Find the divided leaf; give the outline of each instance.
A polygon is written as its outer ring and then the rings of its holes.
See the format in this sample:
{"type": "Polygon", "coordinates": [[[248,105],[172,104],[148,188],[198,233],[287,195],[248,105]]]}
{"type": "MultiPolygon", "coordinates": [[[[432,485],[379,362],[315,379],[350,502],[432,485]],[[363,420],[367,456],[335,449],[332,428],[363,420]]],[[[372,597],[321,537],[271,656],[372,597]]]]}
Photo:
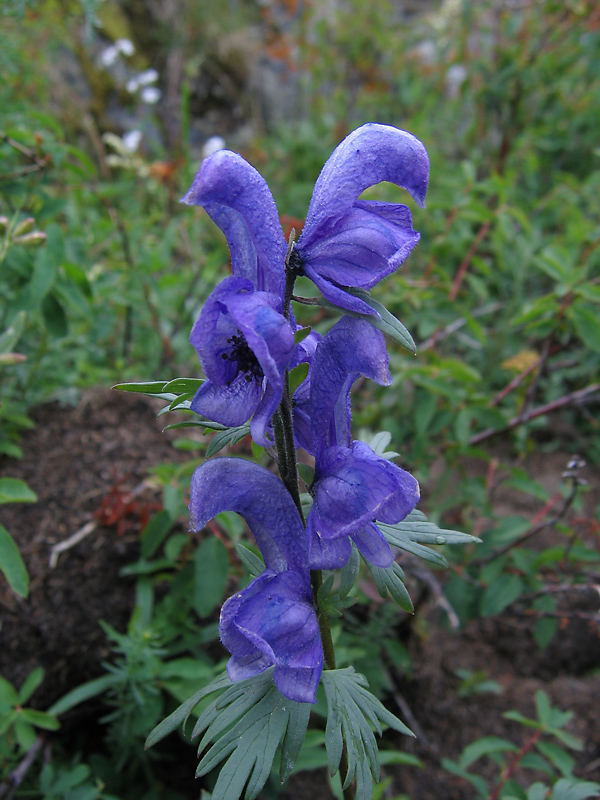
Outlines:
{"type": "Polygon", "coordinates": [[[410,596],[404,584],[404,573],[400,566],[395,562],[389,567],[385,568],[377,567],[365,560],[375,582],[378,592],[382,598],[387,597],[388,593],[401,608],[409,613],[413,613],[414,609],[410,596]]]}
{"type": "Polygon", "coordinates": [[[278,746],[282,742],[280,777],[283,782],[290,775],[305,737],[311,708],[310,704],[294,702],[282,696],[273,681],[274,668],[270,668],[260,675],[235,683],[219,698],[207,707],[196,723],[192,738],[204,733],[198,749],[199,755],[212,743],[198,765],[196,775],[200,777],[213,769],[221,762],[225,760],[212,793],[212,800],[236,800],[244,793],[245,800],[254,800],[268,779],[278,746]]]}
{"type": "Polygon", "coordinates": [[[432,522],[419,510],[413,510],[402,522],[391,525],[378,522],[378,526],[390,544],[440,566],[447,567],[447,561],[443,555],[423,545],[432,544],[438,545],[480,542],[478,538],[458,531],[442,529],[432,522]]]}
{"type": "Polygon", "coordinates": [[[344,741],[346,743],[348,759],[348,770],[343,788],[347,788],[356,779],[356,800],[371,800],[373,789],[373,777],[378,783],[380,775],[378,751],[372,725],[380,736],[382,732],[382,723],[404,734],[414,736],[409,728],[383,706],[367,689],[368,684],[365,678],[350,667],[345,669],[324,671],[322,679],[328,706],[328,716],[326,730],[326,742],[329,770],[332,776],[339,770],[344,741]]]}

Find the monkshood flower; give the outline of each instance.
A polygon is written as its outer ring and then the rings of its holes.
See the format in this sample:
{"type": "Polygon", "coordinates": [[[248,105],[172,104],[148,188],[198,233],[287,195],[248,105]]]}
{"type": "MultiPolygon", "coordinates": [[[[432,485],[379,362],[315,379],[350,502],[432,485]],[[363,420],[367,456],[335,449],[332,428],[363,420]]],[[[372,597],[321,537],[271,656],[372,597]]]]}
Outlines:
{"type": "Polygon", "coordinates": [[[256,540],[265,561],[265,570],[245,588],[226,601],[221,611],[220,634],[222,642],[231,654],[227,669],[230,679],[236,681],[256,675],[275,664],[274,682],[283,695],[295,701],[314,703],[316,690],[323,668],[323,654],[317,618],[312,600],[306,535],[298,512],[290,495],[281,481],[264,467],[242,459],[220,458],[206,462],[196,469],[192,478],[190,508],[192,530],[199,530],[213,517],[223,511],[235,511],[245,519],[256,540]]]}
{"type": "Polygon", "coordinates": [[[208,379],[200,387],[191,403],[191,409],[199,415],[228,426],[239,426],[251,418],[251,436],[259,445],[266,447],[271,444],[266,433],[269,421],[281,401],[285,372],[294,350],[294,336],[291,326],[280,312],[280,298],[271,292],[257,291],[251,281],[242,277],[230,276],[222,281],[209,297],[192,329],[190,341],[197,351],[204,371],[208,379]]]}
{"type": "Polygon", "coordinates": [[[312,373],[312,364],[317,345],[322,340],[322,336],[316,331],[311,331],[301,342],[297,344],[289,368],[291,370],[303,363],[309,363],[309,371],[307,376],[294,393],[292,402],[294,435],[297,447],[302,447],[308,454],[313,454],[310,420],[310,389],[312,373]]]}
{"type": "Polygon", "coordinates": [[[270,190],[261,175],[238,154],[228,150],[219,150],[204,160],[189,190],[182,199],[185,204],[202,206],[225,235],[230,249],[233,274],[250,280],[256,290],[270,292],[279,298],[279,311],[283,311],[285,280],[285,262],[287,247],[282,231],[276,206],[270,190]]]}
{"type": "Polygon", "coordinates": [[[350,311],[375,315],[374,310],[360,299],[349,294],[340,287],[354,287],[368,290],[402,264],[421,237],[413,230],[411,213],[405,205],[357,199],[364,190],[383,181],[391,182],[407,190],[418,205],[423,207],[429,176],[429,160],[423,144],[411,134],[388,125],[369,123],[360,127],[343,140],[327,161],[316,182],[302,234],[292,253],[291,262],[298,274],[305,274],[315,283],[327,300],[350,311]]]}
{"type": "Polygon", "coordinates": [[[377,567],[388,567],[393,561],[393,552],[374,521],[394,524],[401,521],[413,510],[420,496],[418,483],[409,473],[378,455],[365,443],[351,440],[350,389],[357,377],[363,375],[383,385],[389,385],[388,357],[383,335],[366,321],[343,316],[317,346],[312,365],[310,397],[310,417],[312,442],[315,458],[315,479],[311,489],[313,504],[307,520],[311,569],[333,569],[343,566],[350,556],[352,540],[366,559],[377,567]]]}
{"type": "MultiPolygon", "coordinates": [[[[347,293],[342,287],[370,288],[401,265],[419,240],[419,234],[413,230],[411,213],[405,205],[357,199],[364,190],[382,181],[392,182],[405,189],[423,207],[429,175],[429,160],[423,144],[411,134],[388,125],[369,123],[352,132],[335,150],[326,163],[316,183],[301,237],[291,253],[290,267],[298,275],[307,275],[330,302],[354,312],[376,314],[364,301],[347,293]]],[[[284,267],[287,249],[273,198],[264,178],[239,155],[227,150],[222,150],[205,159],[183,203],[203,206],[225,235],[231,250],[233,274],[248,278],[257,289],[273,292],[283,298],[285,278],[284,267]]]]}

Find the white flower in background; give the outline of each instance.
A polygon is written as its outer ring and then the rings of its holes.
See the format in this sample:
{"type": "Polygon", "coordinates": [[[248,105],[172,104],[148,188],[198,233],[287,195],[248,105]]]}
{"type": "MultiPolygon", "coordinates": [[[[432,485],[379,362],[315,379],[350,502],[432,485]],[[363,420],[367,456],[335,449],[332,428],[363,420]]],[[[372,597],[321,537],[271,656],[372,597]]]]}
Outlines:
{"type": "Polygon", "coordinates": [[[428,39],[420,42],[414,49],[414,51],[423,65],[432,65],[436,62],[437,56],[437,47],[434,41],[428,39]]]}
{"type": "Polygon", "coordinates": [[[446,73],[445,82],[446,93],[449,98],[454,98],[458,97],[461,87],[467,76],[467,69],[462,64],[454,64],[449,67],[446,73]]]}
{"type": "Polygon", "coordinates": [[[153,68],[150,68],[140,73],[137,77],[137,81],[139,85],[144,86],[148,85],[157,81],[159,77],[159,74],[157,70],[153,68]]]}
{"type": "Polygon", "coordinates": [[[119,49],[115,45],[111,45],[103,50],[100,56],[101,63],[105,67],[109,67],[113,65],[117,59],[119,55],[119,49]]]}
{"type": "Polygon", "coordinates": [[[161,96],[160,90],[155,87],[147,86],[142,89],[141,96],[142,101],[148,104],[153,104],[157,103],[161,96]]]}
{"type": "Polygon", "coordinates": [[[224,139],[220,136],[210,136],[206,141],[203,146],[202,151],[202,155],[204,159],[216,152],[220,150],[225,149],[226,143],[224,139]]]}
{"type": "Polygon", "coordinates": [[[126,89],[130,94],[134,94],[138,89],[140,84],[138,78],[132,78],[127,81],[126,85],[126,89]]]}
{"type": "Polygon", "coordinates": [[[128,153],[132,153],[136,152],[138,148],[142,138],[142,132],[138,130],[134,129],[124,134],[122,138],[123,144],[125,149],[128,153]]]}
{"type": "Polygon", "coordinates": [[[121,53],[126,56],[130,56],[134,54],[135,48],[132,42],[128,39],[123,38],[117,40],[114,45],[117,49],[121,53]]]}

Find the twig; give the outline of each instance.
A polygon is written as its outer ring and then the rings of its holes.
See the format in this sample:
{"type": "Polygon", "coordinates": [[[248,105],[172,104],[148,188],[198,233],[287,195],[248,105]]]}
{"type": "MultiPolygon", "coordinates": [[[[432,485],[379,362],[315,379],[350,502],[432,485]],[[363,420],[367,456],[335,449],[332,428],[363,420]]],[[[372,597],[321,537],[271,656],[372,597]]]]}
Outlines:
{"type": "Polygon", "coordinates": [[[20,763],[0,786],[0,798],[6,798],[6,800],[12,800],[16,792],[36,758],[39,751],[44,743],[45,739],[44,735],[39,735],[20,763]]]}
{"type": "Polygon", "coordinates": [[[589,385],[584,389],[566,395],[552,402],[539,407],[528,412],[524,415],[520,415],[509,421],[508,425],[500,429],[488,429],[472,437],[469,441],[469,445],[475,445],[492,437],[506,432],[513,429],[518,426],[538,417],[553,412],[569,405],[588,400],[595,394],[600,393],[600,383],[589,385]]]}
{"type": "Polygon", "coordinates": [[[449,300],[454,301],[458,293],[467,270],[482,241],[489,230],[493,220],[488,220],[482,224],[474,240],[457,272],[449,295],[449,300]]]}
{"type": "Polygon", "coordinates": [[[498,800],[501,790],[507,782],[513,775],[522,759],[536,744],[542,734],[542,729],[537,729],[528,740],[513,757],[503,773],[499,782],[488,798],[488,800],[498,800]]]}
{"type": "MultiPolygon", "coordinates": [[[[424,343],[420,344],[417,348],[419,352],[429,349],[439,342],[466,325],[467,321],[465,317],[459,317],[448,325],[435,331],[424,343]]],[[[505,303],[492,303],[475,310],[471,313],[471,317],[477,317],[492,313],[502,308],[505,303]]]]}
{"type": "MultiPolygon", "coordinates": [[[[99,525],[98,520],[90,520],[81,528],[65,540],[53,546],[51,549],[49,561],[49,567],[54,569],[57,565],[58,557],[61,553],[71,549],[94,531],[99,525]]],[[[149,485],[147,481],[141,481],[127,496],[128,502],[143,492],[149,485]]]]}
{"type": "Polygon", "coordinates": [[[451,628],[455,630],[459,629],[460,625],[460,621],[458,616],[443,592],[442,586],[432,572],[421,566],[415,567],[411,565],[410,571],[417,579],[426,584],[436,600],[436,604],[442,608],[448,616],[451,628]]]}
{"type": "Polygon", "coordinates": [[[52,547],[50,552],[49,565],[50,568],[55,568],[57,565],[59,554],[72,548],[93,532],[98,526],[99,522],[95,520],[91,520],[67,539],[52,547]]]}
{"type": "MultiPolygon", "coordinates": [[[[514,548],[518,547],[526,541],[530,539],[546,527],[553,526],[563,518],[572,504],[577,494],[579,483],[575,478],[572,483],[571,489],[569,494],[565,499],[561,509],[551,518],[545,521],[543,520],[529,528],[524,534],[514,541],[509,543],[503,547],[499,548],[486,556],[474,559],[472,563],[477,565],[486,564],[498,558],[514,548]]],[[[554,504],[554,498],[552,498],[541,511],[544,512],[554,504]]],[[[534,519],[537,520],[540,516],[540,512],[534,519]]]]}

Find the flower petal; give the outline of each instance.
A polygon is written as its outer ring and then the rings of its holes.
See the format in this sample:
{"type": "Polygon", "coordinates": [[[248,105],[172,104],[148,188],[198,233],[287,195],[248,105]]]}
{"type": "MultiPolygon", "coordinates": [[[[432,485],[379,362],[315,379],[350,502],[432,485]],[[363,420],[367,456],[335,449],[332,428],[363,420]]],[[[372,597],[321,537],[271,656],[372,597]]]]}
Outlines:
{"type": "Polygon", "coordinates": [[[350,537],[354,542],[364,558],[375,566],[385,568],[391,566],[394,560],[393,553],[389,544],[377,526],[373,522],[368,524],[351,534],[350,537]]]}
{"type": "Polygon", "coordinates": [[[419,499],[418,483],[412,476],[391,462],[380,457],[365,443],[354,441],[351,447],[332,447],[326,450],[317,464],[316,480],[313,486],[314,502],[309,515],[312,527],[322,539],[337,538],[354,534],[382,515],[388,520],[401,521],[412,511],[419,499]]]}
{"type": "Polygon", "coordinates": [[[263,671],[268,665],[275,664],[274,679],[278,688],[286,697],[299,702],[315,702],[315,692],[323,667],[323,655],[317,618],[309,586],[301,575],[293,571],[287,571],[276,575],[266,572],[250,583],[248,587],[226,602],[222,610],[220,625],[222,641],[234,655],[227,669],[233,680],[263,671]]]}
{"type": "Polygon", "coordinates": [[[284,268],[287,246],[283,236],[276,206],[267,184],[260,174],[238,154],[228,150],[220,150],[204,160],[189,190],[181,201],[189,205],[201,205],[226,236],[231,252],[233,274],[249,279],[256,289],[274,293],[281,299],[280,310],[283,306],[283,296],[285,281],[284,268]]]}
{"type": "Polygon", "coordinates": [[[423,144],[411,134],[391,126],[372,123],[367,123],[349,134],[330,156],[316,182],[302,235],[297,247],[301,251],[322,237],[330,235],[336,225],[350,210],[361,193],[367,188],[383,181],[389,181],[407,190],[419,205],[423,207],[429,176],[429,160],[423,144]]]}
{"type": "Polygon", "coordinates": [[[233,427],[240,426],[248,420],[258,407],[262,391],[261,384],[256,381],[247,381],[245,374],[240,374],[228,385],[220,386],[207,379],[199,388],[191,403],[191,410],[205,418],[224,425],[233,427]]]}
{"type": "Polygon", "coordinates": [[[342,537],[335,539],[322,539],[315,530],[313,524],[314,520],[310,513],[307,522],[307,531],[309,538],[309,563],[310,569],[337,569],[343,567],[349,559],[351,552],[351,543],[349,537],[342,537]]]}
{"type": "Polygon", "coordinates": [[[233,511],[244,517],[258,544],[268,569],[279,572],[289,569],[308,574],[308,550],[306,536],[298,511],[290,495],[279,478],[260,465],[239,458],[218,458],[202,463],[193,474],[191,484],[190,513],[192,530],[199,530],[212,518],[223,511],[233,511]]]}
{"type": "Polygon", "coordinates": [[[349,393],[354,380],[361,374],[383,385],[388,385],[392,382],[388,367],[389,360],[383,334],[366,321],[345,316],[334,325],[317,347],[312,368],[310,411],[314,452],[317,457],[328,446],[337,444],[350,446],[350,406],[349,393]]]}
{"type": "Polygon", "coordinates": [[[419,240],[420,236],[412,227],[412,217],[407,206],[369,201],[356,201],[353,207],[337,224],[331,233],[316,240],[313,244],[302,251],[306,274],[316,273],[323,279],[340,285],[370,289],[383,278],[394,271],[403,263],[419,240]]]}

